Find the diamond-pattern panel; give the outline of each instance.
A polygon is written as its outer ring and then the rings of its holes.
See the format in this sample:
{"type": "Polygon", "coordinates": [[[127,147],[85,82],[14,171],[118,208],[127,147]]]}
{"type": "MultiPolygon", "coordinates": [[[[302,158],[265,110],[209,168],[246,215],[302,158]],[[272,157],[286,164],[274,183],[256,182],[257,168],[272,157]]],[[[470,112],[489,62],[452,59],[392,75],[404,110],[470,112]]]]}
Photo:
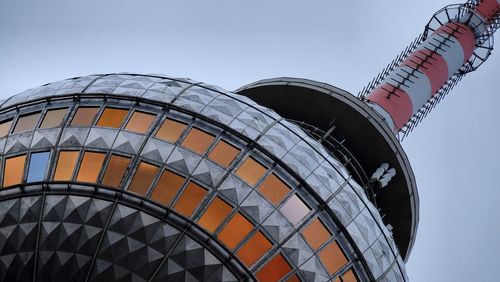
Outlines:
{"type": "Polygon", "coordinates": [[[42,204],[42,197],[23,197],[0,202],[0,281],[28,281],[33,279],[34,267],[34,254],[38,232],[38,222],[42,204]]]}
{"type": "Polygon", "coordinates": [[[237,281],[233,274],[223,265],[221,261],[198,243],[188,236],[183,236],[166,261],[161,267],[153,281],[237,281]]]}
{"type": "Polygon", "coordinates": [[[163,260],[164,256],[169,252],[180,233],[178,230],[164,223],[158,219],[141,211],[119,204],[116,207],[101,245],[95,266],[92,273],[92,280],[113,279],[111,280],[135,277],[146,280],[150,278],[163,260]],[[118,272],[124,277],[116,277],[118,272]]]}
{"type": "Polygon", "coordinates": [[[37,279],[43,281],[84,281],[89,270],[93,255],[95,253],[106,222],[111,212],[112,203],[107,201],[85,197],[75,196],[47,196],[46,198],[40,234],[38,265],[38,272],[37,279]]]}

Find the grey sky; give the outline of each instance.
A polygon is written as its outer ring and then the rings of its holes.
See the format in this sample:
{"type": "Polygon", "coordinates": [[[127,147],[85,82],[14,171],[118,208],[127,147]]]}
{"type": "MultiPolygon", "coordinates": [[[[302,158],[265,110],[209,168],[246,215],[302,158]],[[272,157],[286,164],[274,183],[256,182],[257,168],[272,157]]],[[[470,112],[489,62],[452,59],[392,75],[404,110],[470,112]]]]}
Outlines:
{"type": "MultiPolygon", "coordinates": [[[[304,77],[329,83],[355,94],[421,32],[433,13],[451,2],[445,1],[334,1],[250,1],[234,0],[212,1],[117,1],[77,0],[23,1],[0,1],[0,97],[5,98],[26,89],[57,80],[94,73],[120,72],[163,73],[207,82],[232,90],[259,79],[280,76],[304,77]]],[[[410,136],[403,144],[416,175],[420,196],[420,221],[417,240],[407,266],[411,281],[491,281],[497,276],[500,248],[500,184],[500,132],[498,110],[500,102],[500,54],[495,53],[478,71],[468,75],[410,136]]]]}

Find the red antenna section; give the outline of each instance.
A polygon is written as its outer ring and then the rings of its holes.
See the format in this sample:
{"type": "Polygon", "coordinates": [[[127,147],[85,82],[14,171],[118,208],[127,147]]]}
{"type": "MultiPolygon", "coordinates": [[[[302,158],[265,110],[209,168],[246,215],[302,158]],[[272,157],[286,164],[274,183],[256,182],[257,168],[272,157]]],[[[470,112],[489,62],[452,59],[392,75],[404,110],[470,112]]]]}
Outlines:
{"type": "Polygon", "coordinates": [[[467,73],[476,69],[490,54],[493,47],[493,40],[492,35],[500,23],[500,0],[485,0],[483,1],[470,1],[464,4],[447,6],[436,13],[426,27],[425,32],[363,90],[359,95],[363,100],[385,119],[390,128],[399,136],[404,138],[461,78],[467,73]]]}

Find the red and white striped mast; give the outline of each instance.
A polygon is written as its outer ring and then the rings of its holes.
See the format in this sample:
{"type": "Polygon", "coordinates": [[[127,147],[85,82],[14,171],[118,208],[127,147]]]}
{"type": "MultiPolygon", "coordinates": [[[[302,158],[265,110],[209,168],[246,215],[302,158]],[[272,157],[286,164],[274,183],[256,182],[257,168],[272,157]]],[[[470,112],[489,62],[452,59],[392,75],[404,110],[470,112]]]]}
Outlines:
{"type": "Polygon", "coordinates": [[[360,97],[371,107],[382,116],[391,129],[398,135],[403,137],[407,135],[418,123],[465,74],[474,70],[487,59],[493,48],[493,39],[492,35],[500,25],[500,0],[469,1],[464,4],[447,6],[436,13],[426,27],[425,32],[360,93],[360,97]]]}

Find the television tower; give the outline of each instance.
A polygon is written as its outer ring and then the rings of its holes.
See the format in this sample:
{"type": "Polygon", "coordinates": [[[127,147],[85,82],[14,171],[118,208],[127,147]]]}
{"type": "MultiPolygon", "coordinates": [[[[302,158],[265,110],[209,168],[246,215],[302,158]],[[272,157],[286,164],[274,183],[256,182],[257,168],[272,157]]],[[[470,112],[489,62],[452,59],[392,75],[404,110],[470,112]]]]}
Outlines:
{"type": "Polygon", "coordinates": [[[341,281],[408,281],[405,265],[415,241],[419,217],[419,200],[415,176],[400,142],[465,74],[478,68],[489,56],[493,47],[493,34],[500,24],[500,3],[495,0],[483,0],[445,7],[434,15],[421,35],[356,97],[329,84],[300,78],[275,78],[256,81],[231,93],[215,86],[187,79],[151,74],[117,73],[83,76],[46,84],[0,101],[0,281],[341,281]]]}

